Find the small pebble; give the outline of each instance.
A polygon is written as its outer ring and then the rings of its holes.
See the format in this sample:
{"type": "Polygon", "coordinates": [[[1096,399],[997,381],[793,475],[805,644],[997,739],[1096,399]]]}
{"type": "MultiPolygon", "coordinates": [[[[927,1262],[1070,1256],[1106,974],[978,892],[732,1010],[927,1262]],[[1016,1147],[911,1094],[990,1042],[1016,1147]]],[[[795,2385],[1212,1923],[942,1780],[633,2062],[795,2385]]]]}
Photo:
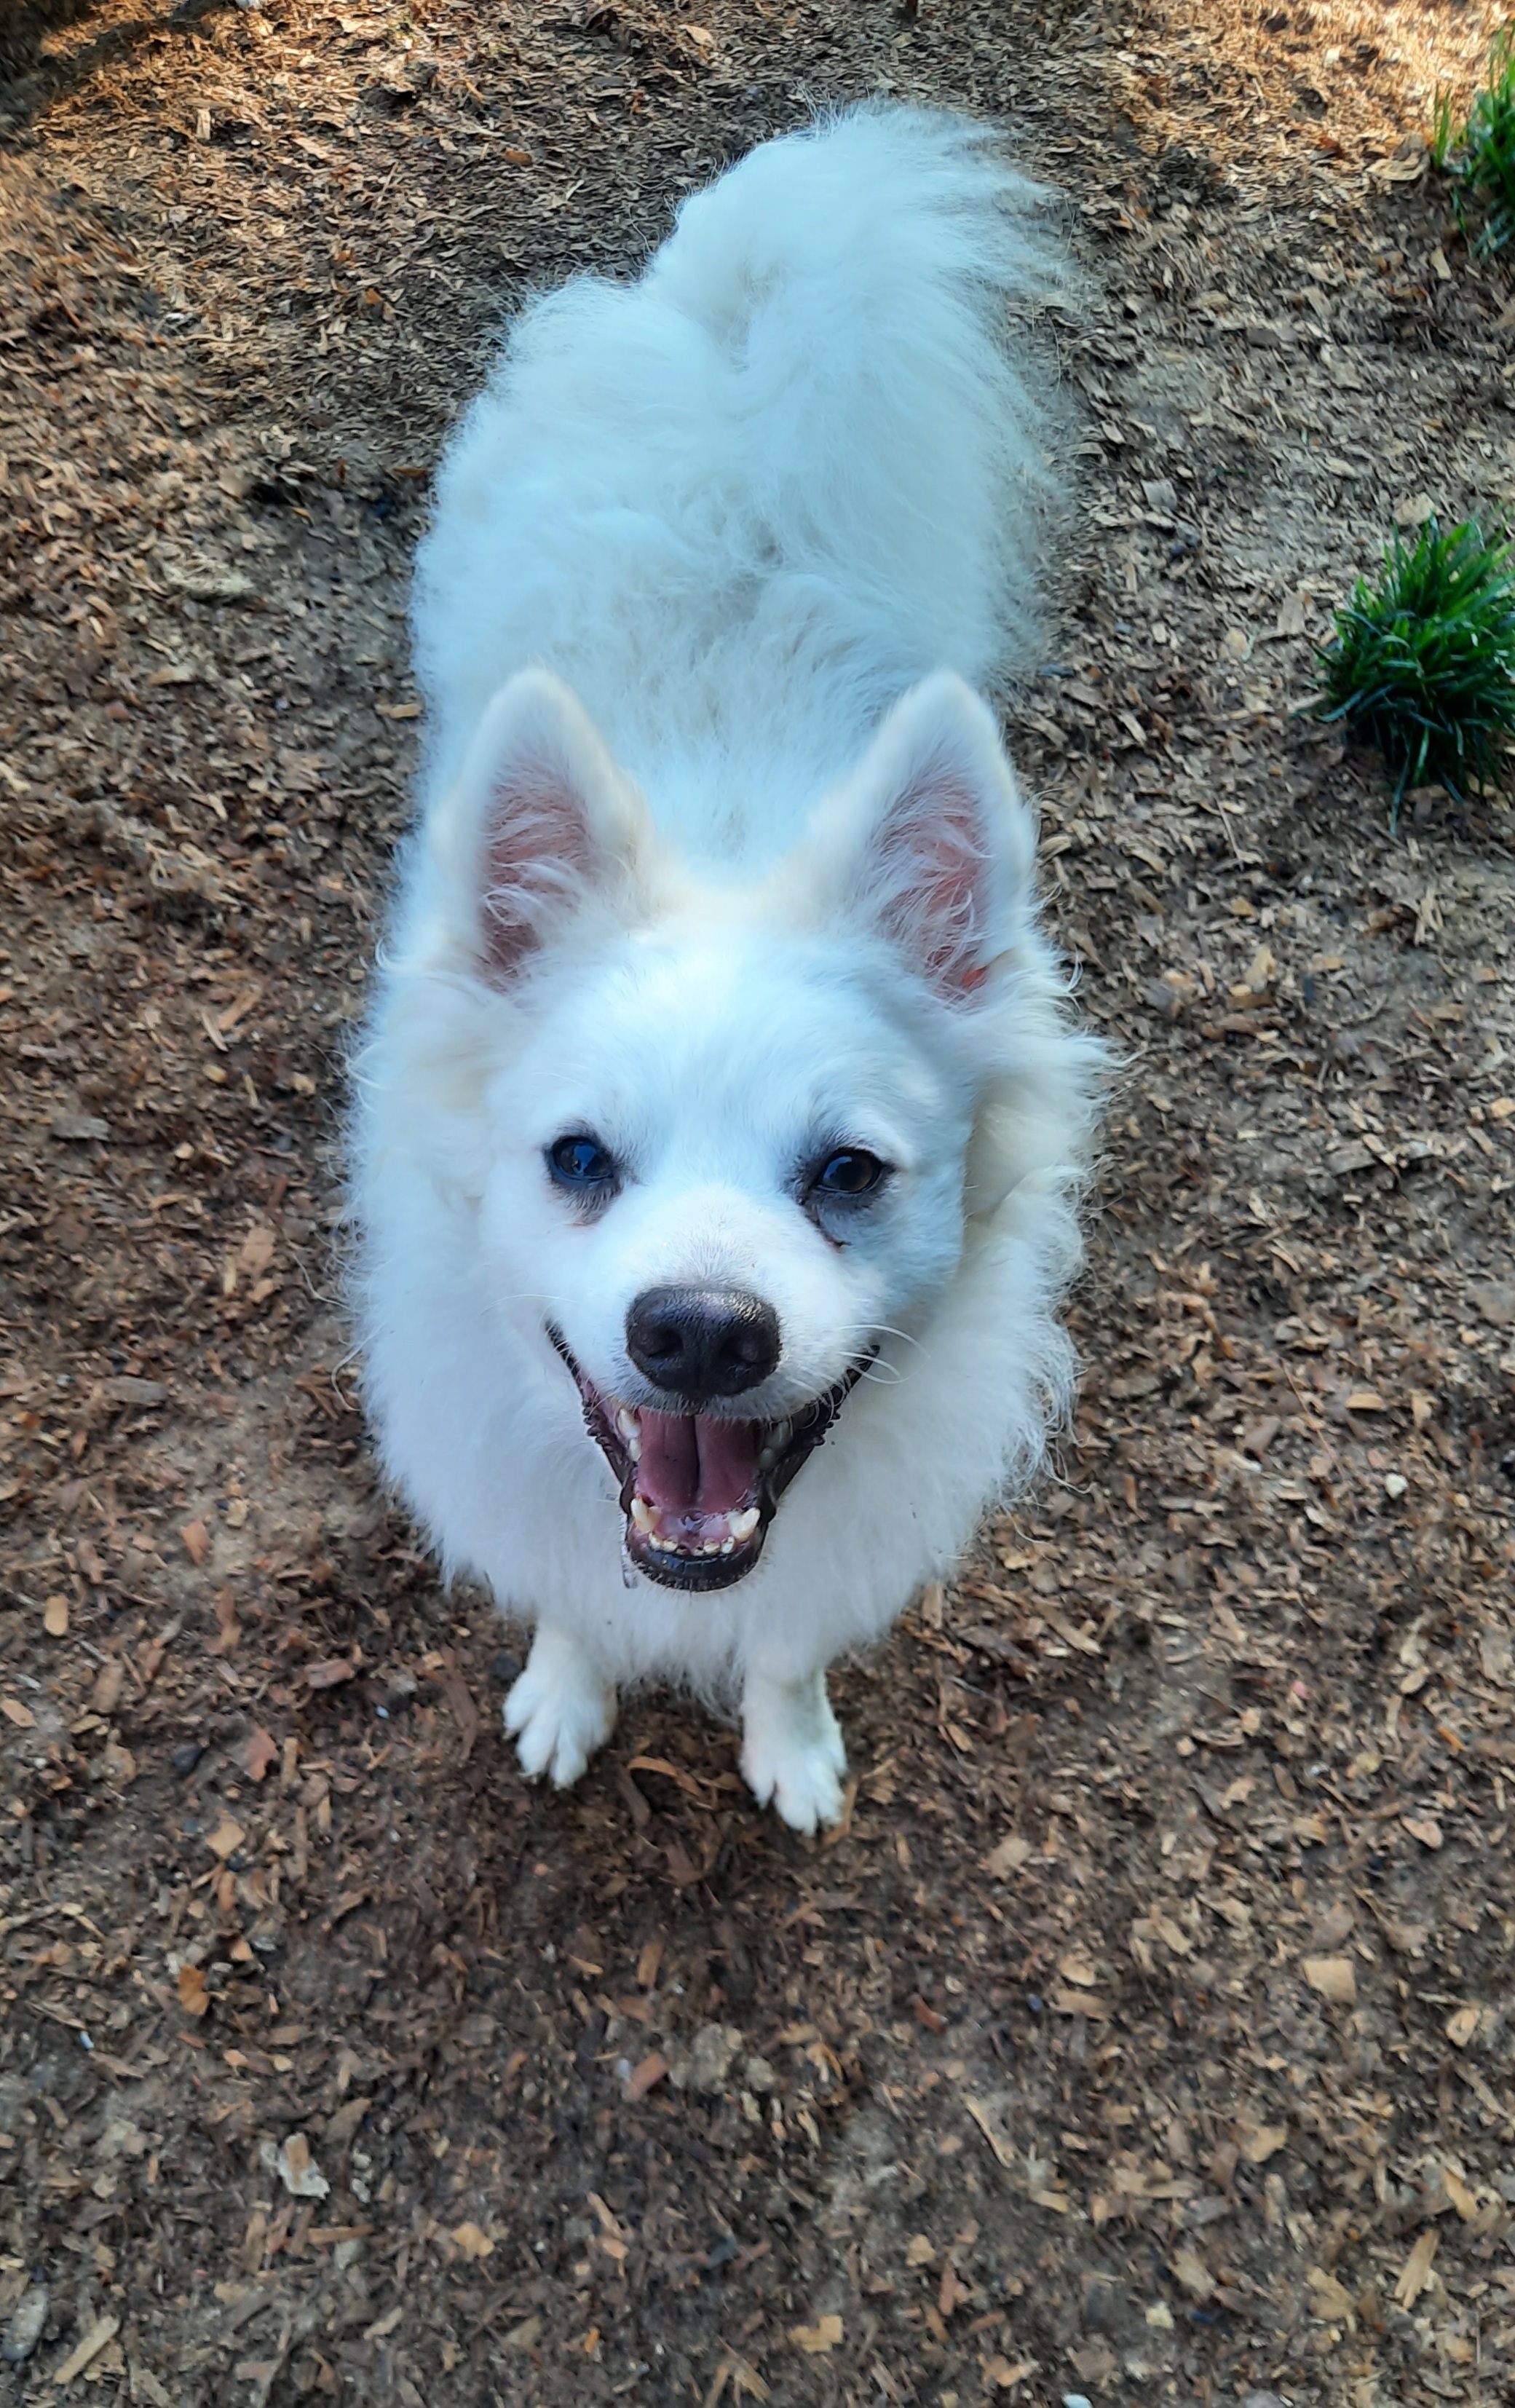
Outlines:
{"type": "Polygon", "coordinates": [[[502,1686],[508,1686],[514,1684],[521,1671],[520,1660],[509,1653],[502,1651],[493,1658],[489,1668],[491,1680],[502,1686]]]}
{"type": "Polygon", "coordinates": [[[13,2314],[0,2344],[0,2357],[12,2365],[21,2365],[35,2349],[46,2324],[49,2307],[49,2291],[39,2285],[27,2291],[13,2314]]]}
{"type": "Polygon", "coordinates": [[[173,1748],[170,1759],[173,1770],[180,1777],[186,1777],[194,1770],[206,1752],[204,1743],[196,1742],[186,1742],[173,1748]]]}
{"type": "Polygon", "coordinates": [[[1390,1472],[1384,1475],[1383,1484],[1384,1489],[1388,1497],[1393,1499],[1403,1498],[1407,1492],[1408,1484],[1404,1476],[1396,1472],[1390,1472]]]}

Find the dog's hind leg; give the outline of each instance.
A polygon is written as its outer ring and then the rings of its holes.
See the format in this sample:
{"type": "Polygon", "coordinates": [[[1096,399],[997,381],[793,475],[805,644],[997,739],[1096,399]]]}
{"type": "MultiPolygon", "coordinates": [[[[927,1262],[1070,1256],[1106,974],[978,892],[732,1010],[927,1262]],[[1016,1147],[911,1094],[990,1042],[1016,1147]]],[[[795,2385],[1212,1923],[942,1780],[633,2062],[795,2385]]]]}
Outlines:
{"type": "Polygon", "coordinates": [[[838,1822],[843,1812],[842,1777],[847,1770],[844,1742],[827,1695],[823,1670],[795,1681],[779,1680],[750,1667],[744,1682],[742,1773],[761,1804],[772,1802],[782,1820],[805,1833],[838,1822]]]}
{"type": "Polygon", "coordinates": [[[517,1737],[519,1762],[529,1780],[548,1775],[557,1787],[573,1785],[613,1728],[617,1711],[617,1692],[579,1641],[560,1628],[542,1624],[536,1630],[527,1666],[511,1688],[503,1710],[505,1727],[517,1737]]]}

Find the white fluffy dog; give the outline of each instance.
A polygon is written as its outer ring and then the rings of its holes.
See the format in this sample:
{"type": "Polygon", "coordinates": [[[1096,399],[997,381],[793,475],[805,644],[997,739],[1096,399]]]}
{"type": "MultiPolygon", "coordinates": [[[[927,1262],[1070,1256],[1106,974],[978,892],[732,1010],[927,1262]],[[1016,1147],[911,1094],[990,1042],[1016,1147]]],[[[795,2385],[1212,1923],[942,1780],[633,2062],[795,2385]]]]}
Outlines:
{"type": "Polygon", "coordinates": [[[1071,1357],[1053,1313],[1079,1254],[1075,1204],[1092,1125],[1099,1048],[1065,1024],[1059,971],[1036,923],[1034,831],[979,687],[1024,660],[1031,624],[1030,528],[1047,482],[1047,423],[1004,348],[1006,306],[1042,291],[1055,267],[1032,230],[1038,196],[1003,167],[984,129],[950,117],[879,107],[765,145],[681,208],[675,232],[634,285],[581,280],[530,307],[446,459],[419,568],[414,624],[433,736],[422,800],[358,1081],[356,1186],[368,1395],[388,1466],[452,1569],[475,1572],[536,1637],[504,1712],[526,1773],[570,1784],[612,1728],[619,1684],[665,1678],[740,1705],[746,1780],[802,1831],[838,1817],[846,1756],[824,1685],[831,1659],[880,1635],[923,1579],[951,1567],[986,1502],[1030,1475],[1068,1388],[1071,1357]]]}

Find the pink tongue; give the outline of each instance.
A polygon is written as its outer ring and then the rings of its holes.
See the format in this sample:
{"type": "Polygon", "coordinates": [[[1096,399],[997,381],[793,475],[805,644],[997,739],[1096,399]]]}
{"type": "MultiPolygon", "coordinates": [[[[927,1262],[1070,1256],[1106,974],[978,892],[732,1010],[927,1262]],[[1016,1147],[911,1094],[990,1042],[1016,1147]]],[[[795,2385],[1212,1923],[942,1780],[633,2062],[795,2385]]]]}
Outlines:
{"type": "Polygon", "coordinates": [[[746,1505],[755,1489],[762,1425],[699,1417],[667,1415],[644,1409],[639,1415],[642,1455],[636,1469],[636,1487],[648,1502],[669,1512],[714,1515],[736,1512],[746,1505]]]}

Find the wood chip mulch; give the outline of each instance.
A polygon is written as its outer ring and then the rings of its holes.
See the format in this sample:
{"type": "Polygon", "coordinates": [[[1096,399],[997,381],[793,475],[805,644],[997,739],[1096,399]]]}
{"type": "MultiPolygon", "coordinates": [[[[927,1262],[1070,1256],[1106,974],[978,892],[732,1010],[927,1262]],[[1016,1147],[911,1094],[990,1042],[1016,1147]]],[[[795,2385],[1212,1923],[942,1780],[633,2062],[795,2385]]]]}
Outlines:
{"type": "Polygon", "coordinates": [[[1508,807],[1415,796],[1395,843],[1375,768],[1297,711],[1332,608],[1397,525],[1500,509],[1515,490],[1510,273],[1472,258],[1423,147],[1436,85],[1467,93],[1497,10],[1159,0],[1038,10],[1032,1],[478,8],[426,0],[368,14],[100,0],[0,22],[0,2396],[22,2401],[520,2403],[1221,2402],[1495,2408],[1515,2388],[1515,865],[1508,807]],[[837,1686],[857,1777],[844,1830],[812,1848],[750,1808],[730,1732],[650,1698],[567,1799],[525,1790],[498,1725],[517,1641],[475,1594],[448,1593],[373,1480],[342,1306],[341,1091],[417,738],[403,609],[436,448],[513,301],[572,267],[633,267],[684,190],[819,99],[883,89],[995,110],[1068,201],[1087,291],[1043,330],[1078,407],[1078,512],[1066,538],[1053,658],[1012,702],[1015,751],[1044,808],[1049,898],[1086,1008],[1123,1057],[1074,1324],[1089,1370],[1054,1480],[837,1686]]]}

